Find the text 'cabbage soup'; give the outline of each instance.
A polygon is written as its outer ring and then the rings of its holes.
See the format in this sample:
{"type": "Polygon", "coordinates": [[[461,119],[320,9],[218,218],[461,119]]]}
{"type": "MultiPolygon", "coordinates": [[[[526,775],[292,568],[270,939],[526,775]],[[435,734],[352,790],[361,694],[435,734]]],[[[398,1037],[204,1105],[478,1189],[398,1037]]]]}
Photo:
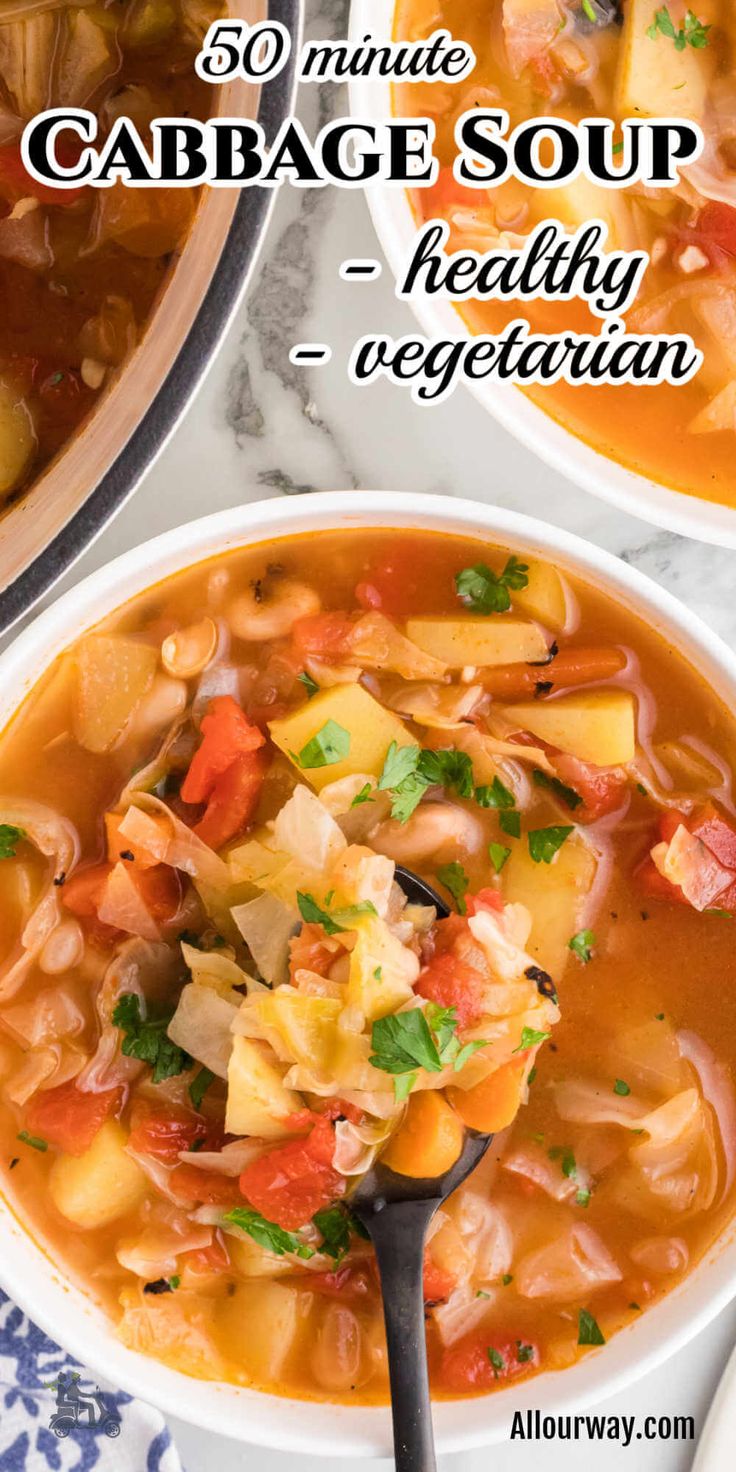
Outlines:
{"type": "MultiPolygon", "coordinates": [[[[213,90],[195,76],[194,61],[209,25],[224,11],[219,0],[12,0],[4,0],[0,17],[0,506],[21,494],[76,431],[139,340],[193,221],[198,194],[193,189],[135,189],[118,182],[104,191],[87,187],[65,190],[43,185],[29,175],[21,160],[20,141],[24,126],[46,108],[65,105],[90,109],[98,115],[98,140],[104,140],[120,116],[131,117],[145,142],[153,119],[170,116],[208,117],[213,90]]],[[[71,168],[81,153],[65,136],[57,149],[62,164],[71,168]]]]}
{"type": "Polygon", "coordinates": [[[188,1372],[305,1396],[386,1398],[387,1376],[379,1290],[371,1249],[350,1210],[350,1191],[379,1154],[400,1174],[439,1175],[458,1157],[466,1126],[497,1135],[490,1155],[433,1220],[426,1256],[427,1325],[435,1393],[492,1391],[512,1378],[569,1365],[641,1315],[701,1257],[733,1212],[734,1129],[736,824],[732,799],[733,721],[673,648],[606,597],[523,554],[433,533],[355,531],[288,539],[221,557],[172,578],[136,598],[57,660],[0,741],[0,1140],[5,1185],[53,1256],[109,1310],[124,1343],[188,1372]],[[406,902],[393,877],[397,862],[423,875],[452,905],[450,918],[406,902]]]}
{"type": "MultiPolygon", "coordinates": [[[[396,113],[421,116],[435,120],[441,172],[436,186],[413,194],[419,219],[445,218],[450,224],[449,250],[517,249],[541,221],[555,217],[572,233],[595,218],[608,224],[608,249],[644,250],[651,256],[638,299],[627,315],[628,330],[635,333],[690,333],[706,360],[691,384],[577,386],[561,383],[528,392],[551,416],[603,454],[670,487],[736,506],[736,27],[733,7],[706,0],[692,7],[684,0],[665,6],[649,0],[398,0],[395,25],[401,38],[421,39],[441,26],[473,46],[478,63],[468,79],[459,84],[436,83],[402,84],[396,91],[396,113]],[[454,122],[470,108],[506,108],[511,128],[531,117],[553,115],[574,123],[592,115],[615,119],[683,116],[700,124],[706,136],[705,152],[674,188],[607,189],[582,176],[559,188],[534,189],[513,178],[492,189],[467,189],[453,179],[454,122]]],[[[461,309],[471,332],[496,332],[515,317],[527,318],[538,333],[599,331],[600,323],[581,301],[501,303],[470,301],[461,309]]]]}

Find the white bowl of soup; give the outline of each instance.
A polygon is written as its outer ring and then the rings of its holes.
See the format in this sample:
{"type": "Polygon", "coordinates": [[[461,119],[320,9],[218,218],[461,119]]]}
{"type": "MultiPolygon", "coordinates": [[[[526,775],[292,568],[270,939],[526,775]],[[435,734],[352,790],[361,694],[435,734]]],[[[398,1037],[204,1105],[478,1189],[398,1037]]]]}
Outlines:
{"type": "MultiPolygon", "coordinates": [[[[462,83],[391,84],[379,78],[352,82],[351,115],[363,117],[424,116],[436,123],[440,174],[435,187],[410,192],[380,184],[368,188],[368,201],[383,249],[397,278],[403,276],[418,229],[425,219],[440,218],[450,223],[449,251],[517,248],[540,220],[554,216],[572,231],[592,218],[602,218],[609,226],[609,247],[647,250],[652,257],[638,299],[626,317],[630,332],[689,332],[704,353],[704,366],[688,385],[582,387],[563,384],[521,392],[512,384],[487,381],[469,385],[477,398],[501,423],[553,467],[620,508],[681,534],[736,546],[735,397],[731,316],[736,298],[736,176],[727,101],[733,90],[733,26],[725,12],[701,6],[697,18],[711,25],[703,44],[680,47],[664,33],[646,34],[657,7],[646,0],[603,0],[585,8],[566,0],[539,0],[531,9],[512,0],[352,0],[351,36],[418,40],[443,27],[475,48],[477,66],[462,83]],[[454,120],[473,106],[506,108],[512,126],[535,114],[566,117],[682,115],[703,124],[707,150],[677,189],[636,196],[579,179],[565,188],[534,190],[511,178],[496,189],[466,190],[452,179],[454,120]]],[[[496,331],[519,315],[537,332],[590,331],[592,319],[584,304],[466,302],[461,305],[417,295],[410,302],[426,335],[443,339],[496,331]]],[[[669,8],[679,27],[687,6],[669,8]]]]}
{"type": "Polygon", "coordinates": [[[505,1438],[514,1410],[577,1411],[637,1379],[702,1328],[732,1296],[736,1280],[733,1216],[736,1024],[728,986],[736,892],[736,825],[730,787],[736,751],[736,659],[694,616],[633,569],[564,532],[506,511],[428,496],[337,493],[241,507],[171,531],[100,570],[39,617],[1,658],[0,1281],[36,1322],[101,1377],[199,1425],[266,1446],[336,1455],[389,1455],[391,1442],[380,1297],[369,1248],[350,1213],[350,1189],[378,1155],[407,1176],[445,1167],[470,1127],[495,1133],[481,1168],[436,1216],[427,1241],[425,1292],[437,1441],[447,1451],[505,1438]],[[408,865],[439,892],[452,914],[404,903],[394,865],[408,865]]]}

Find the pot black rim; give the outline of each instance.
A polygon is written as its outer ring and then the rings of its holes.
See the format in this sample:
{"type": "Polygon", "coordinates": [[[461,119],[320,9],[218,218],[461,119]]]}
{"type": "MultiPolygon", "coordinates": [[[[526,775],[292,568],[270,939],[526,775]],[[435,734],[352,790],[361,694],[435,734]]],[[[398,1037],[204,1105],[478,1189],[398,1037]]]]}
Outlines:
{"type": "MultiPolygon", "coordinates": [[[[73,515],[19,575],[0,594],[0,635],[6,633],[38,603],[85,552],[133,494],[166,445],[185,414],[219,348],[259,258],[277,191],[257,186],[242,190],[222,251],[196,315],[175,360],[153,400],[112,464],[73,515]]],[[[302,27],[302,0],[269,0],[269,18],[284,23],[292,37],[291,55],[283,73],[264,86],[257,117],[270,141],[292,109],[295,96],[302,27]]]]}

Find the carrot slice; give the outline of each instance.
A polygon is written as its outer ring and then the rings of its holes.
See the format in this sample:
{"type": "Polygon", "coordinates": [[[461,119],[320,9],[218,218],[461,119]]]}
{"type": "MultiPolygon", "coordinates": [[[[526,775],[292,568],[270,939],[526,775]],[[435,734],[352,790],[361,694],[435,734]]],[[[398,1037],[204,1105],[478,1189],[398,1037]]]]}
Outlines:
{"type": "Polygon", "coordinates": [[[512,1123],[518,1111],[527,1059],[521,1058],[509,1061],[471,1089],[448,1088],[448,1097],[457,1113],[467,1126],[485,1133],[498,1133],[512,1123]]]}
{"type": "Polygon", "coordinates": [[[396,1173],[415,1178],[429,1178],[442,1175],[456,1162],[463,1148],[464,1134],[462,1122],[456,1113],[437,1091],[425,1091],[411,1096],[404,1120],[383,1154],[383,1162],[396,1173]]]}
{"type": "Polygon", "coordinates": [[[492,695],[507,700],[520,699],[534,694],[540,683],[547,693],[612,678],[626,666],[626,655],[621,649],[610,647],[565,648],[547,664],[538,666],[518,664],[484,669],[481,677],[484,688],[492,695]]]}

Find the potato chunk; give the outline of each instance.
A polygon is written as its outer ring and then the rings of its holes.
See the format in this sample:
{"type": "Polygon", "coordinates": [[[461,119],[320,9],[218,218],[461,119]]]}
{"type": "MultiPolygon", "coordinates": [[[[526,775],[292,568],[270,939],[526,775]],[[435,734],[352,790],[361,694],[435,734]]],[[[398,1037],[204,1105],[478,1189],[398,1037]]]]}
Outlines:
{"type": "MultiPolygon", "coordinates": [[[[683,117],[702,122],[715,64],[714,47],[697,48],[687,45],[680,51],[676,48],[671,38],[658,33],[652,38],[648,33],[659,7],[650,0],[629,0],[624,10],[623,32],[619,46],[619,64],[615,89],[615,110],[620,117],[683,117]]],[[[689,7],[687,0],[671,0],[668,10],[676,32],[682,26],[689,7]]],[[[708,0],[703,0],[697,8],[697,18],[707,24],[717,19],[708,0]]]]}
{"type": "Polygon", "coordinates": [[[543,562],[531,561],[527,564],[527,586],[523,589],[515,590],[513,596],[514,608],[538,620],[556,633],[560,632],[565,628],[568,614],[568,597],[563,579],[555,567],[543,562]]]}
{"type": "Polygon", "coordinates": [[[36,434],[31,412],[18,388],[11,379],[3,375],[0,379],[0,496],[9,493],[20,483],[30,464],[36,449],[36,434]]]}
{"type": "Polygon", "coordinates": [[[501,616],[486,617],[436,618],[418,618],[407,622],[407,636],[421,648],[454,669],[471,666],[503,665],[518,662],[535,662],[545,660],[548,652],[547,643],[543,633],[535,624],[501,616]]]}
{"type": "Polygon", "coordinates": [[[102,1126],[89,1149],[79,1156],[62,1155],[54,1162],[49,1179],[49,1191],[54,1205],[67,1220],[86,1230],[102,1227],[133,1210],[141,1201],[147,1190],[147,1180],[141,1168],[125,1151],[127,1134],[117,1121],[109,1120],[102,1126]]]}
{"type": "Polygon", "coordinates": [[[272,1385],[279,1379],[288,1356],[296,1348],[300,1330],[304,1327],[305,1317],[301,1311],[301,1302],[308,1296],[281,1282],[252,1279],[245,1285],[239,1285],[235,1293],[224,1302],[218,1313],[218,1338],[223,1352],[240,1366],[258,1384],[272,1385]]]}
{"type": "Polygon", "coordinates": [[[597,857],[581,833],[577,830],[564,843],[551,865],[534,863],[526,844],[516,843],[503,871],[502,882],[504,901],[524,904],[532,916],[532,928],[526,949],[543,968],[559,981],[570,958],[569,941],[583,926],[586,916],[586,903],[597,874],[597,857]]]}
{"type": "Polygon", "coordinates": [[[77,678],[75,713],[75,735],[80,744],[90,752],[101,753],[111,751],[122,738],[135,708],[152,684],[158,660],[157,649],[122,636],[91,635],[83,641],[76,656],[77,678]]]}
{"type": "Polygon", "coordinates": [[[393,740],[400,746],[418,745],[398,716],[387,710],[359,684],[342,684],[323,691],[293,714],[269,724],[270,734],[276,745],[293,760],[330,720],[349,734],[350,744],[347,756],[338,762],[319,767],[298,767],[303,776],[318,791],[325,785],[357,772],[378,777],[382,771],[388,748],[393,740]]]}
{"type": "Polygon", "coordinates": [[[628,763],[634,759],[636,742],[635,701],[632,692],[618,689],[597,689],[567,695],[552,700],[520,703],[507,708],[504,713],[519,729],[528,731],[565,753],[599,766],[614,766],[628,763]]]}

